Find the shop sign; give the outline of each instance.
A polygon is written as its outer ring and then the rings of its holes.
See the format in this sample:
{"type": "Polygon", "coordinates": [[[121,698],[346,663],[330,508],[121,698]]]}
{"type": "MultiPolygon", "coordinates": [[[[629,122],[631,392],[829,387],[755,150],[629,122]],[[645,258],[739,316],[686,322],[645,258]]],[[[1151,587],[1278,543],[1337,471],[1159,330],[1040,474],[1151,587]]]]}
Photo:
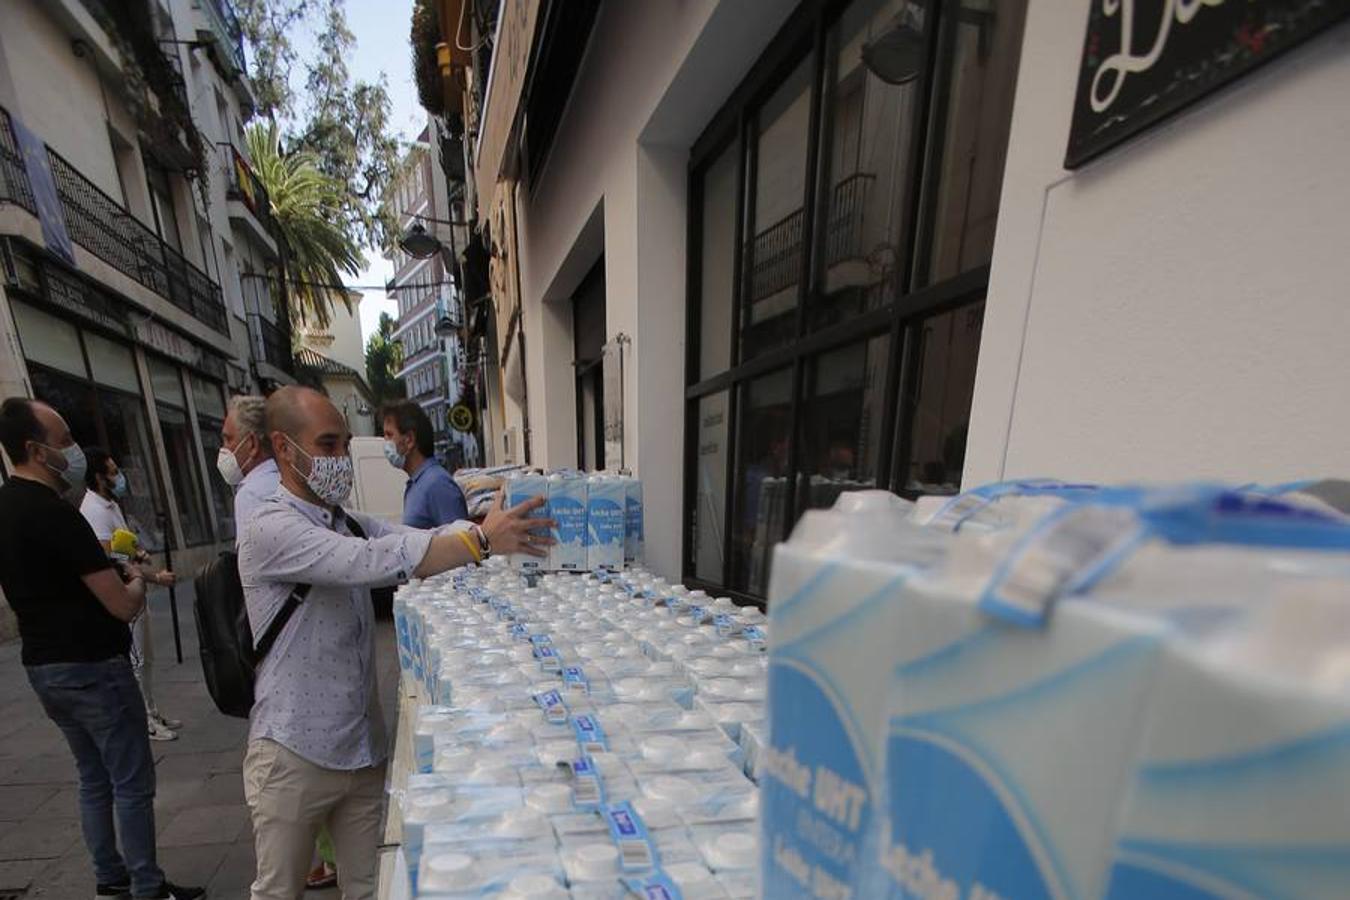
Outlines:
{"type": "Polygon", "coordinates": [[[43,272],[46,288],[43,297],[49,304],[80,320],[96,325],[112,333],[125,336],[129,333],[127,322],[117,303],[106,295],[90,287],[81,280],[66,274],[54,266],[43,264],[43,272]]]}
{"type": "Polygon", "coordinates": [[[1154,125],[1350,15],[1350,0],[1267,0],[1259,3],[1246,0],[1093,0],[1086,30],[1065,165],[1073,169],[1154,125]]]}
{"type": "Polygon", "coordinates": [[[202,367],[203,350],[191,341],[153,319],[144,319],[134,321],[135,338],[148,348],[181,363],[197,368],[202,367]]]}

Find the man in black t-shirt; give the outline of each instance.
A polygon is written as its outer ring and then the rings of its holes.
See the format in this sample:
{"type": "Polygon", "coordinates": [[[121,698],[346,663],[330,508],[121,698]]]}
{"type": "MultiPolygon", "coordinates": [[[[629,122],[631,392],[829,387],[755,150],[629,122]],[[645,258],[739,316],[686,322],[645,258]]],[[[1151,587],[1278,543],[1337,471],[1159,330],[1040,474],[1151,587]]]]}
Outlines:
{"type": "Polygon", "coordinates": [[[80,780],[79,802],[82,830],[94,863],[98,898],[150,898],[184,900],[201,897],[203,890],[169,885],[156,862],[154,814],[155,775],[144,706],[128,660],[130,637],[127,625],[145,605],[145,578],[132,566],[125,583],[83,517],[62,495],[83,488],[85,459],[61,415],[44,403],[13,397],[0,404],[0,441],[12,465],[11,478],[0,489],[0,588],[17,616],[26,673],[49,718],[63,731],[74,756],[80,780]]]}

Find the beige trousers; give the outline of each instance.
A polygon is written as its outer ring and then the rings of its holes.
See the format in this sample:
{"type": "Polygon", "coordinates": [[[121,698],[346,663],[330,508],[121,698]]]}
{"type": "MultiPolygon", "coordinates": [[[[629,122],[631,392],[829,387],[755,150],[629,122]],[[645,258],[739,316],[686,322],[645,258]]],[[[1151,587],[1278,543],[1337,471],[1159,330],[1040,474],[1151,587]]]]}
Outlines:
{"type": "Polygon", "coordinates": [[[303,896],[319,827],[326,824],[333,840],[343,900],[375,900],[377,856],[384,799],[385,765],[348,771],[326,769],[308,761],[275,742],[263,739],[250,742],[244,761],[243,776],[246,800],[251,810],[257,862],[256,879],[252,886],[251,900],[298,900],[303,896]]]}

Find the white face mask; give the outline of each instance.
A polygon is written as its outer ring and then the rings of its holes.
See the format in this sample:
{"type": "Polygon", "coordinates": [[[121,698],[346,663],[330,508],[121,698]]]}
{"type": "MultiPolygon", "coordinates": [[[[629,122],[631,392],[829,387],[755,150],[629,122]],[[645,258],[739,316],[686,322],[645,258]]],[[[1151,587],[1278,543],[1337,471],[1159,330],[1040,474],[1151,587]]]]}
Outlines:
{"type": "Polygon", "coordinates": [[[218,453],[216,464],[217,469],[222,478],[229,486],[233,487],[241,483],[245,475],[233,452],[228,447],[221,447],[218,453]]]}
{"type": "Polygon", "coordinates": [[[335,457],[323,456],[314,456],[308,453],[288,436],[287,441],[299,452],[309,457],[311,464],[308,476],[292,464],[292,469],[304,478],[311,490],[324,502],[334,506],[341,506],[350,495],[354,480],[353,464],[349,455],[335,457]]]}

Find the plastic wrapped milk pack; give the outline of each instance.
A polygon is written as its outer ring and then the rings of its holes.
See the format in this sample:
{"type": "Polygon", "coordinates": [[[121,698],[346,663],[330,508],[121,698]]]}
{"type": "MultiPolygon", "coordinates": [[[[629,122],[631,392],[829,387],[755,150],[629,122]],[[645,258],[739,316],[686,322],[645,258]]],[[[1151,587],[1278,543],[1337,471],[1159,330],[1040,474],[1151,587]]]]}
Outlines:
{"type": "Polygon", "coordinates": [[[409,731],[416,774],[394,793],[393,811],[402,819],[409,880],[419,897],[620,897],[633,890],[671,890],[688,899],[754,895],[753,844],[759,789],[745,774],[747,755],[742,742],[747,723],[763,721],[766,675],[761,616],[740,613],[730,602],[672,586],[636,567],[620,573],[542,575],[533,586],[493,560],[490,565],[428,579],[402,588],[395,603],[401,667],[430,702],[419,707],[409,731]]]}
{"type": "Polygon", "coordinates": [[[834,510],[809,512],[775,558],[771,585],[770,728],[742,723],[740,740],[765,789],[759,848],[763,897],[906,896],[1298,897],[1350,897],[1350,700],[1350,523],[1332,512],[1212,485],[1113,489],[1039,483],[996,486],[946,503],[929,525],[918,525],[903,502],[883,495],[843,498],[834,510]],[[970,822],[980,822],[980,841],[971,840],[970,822]]]}

